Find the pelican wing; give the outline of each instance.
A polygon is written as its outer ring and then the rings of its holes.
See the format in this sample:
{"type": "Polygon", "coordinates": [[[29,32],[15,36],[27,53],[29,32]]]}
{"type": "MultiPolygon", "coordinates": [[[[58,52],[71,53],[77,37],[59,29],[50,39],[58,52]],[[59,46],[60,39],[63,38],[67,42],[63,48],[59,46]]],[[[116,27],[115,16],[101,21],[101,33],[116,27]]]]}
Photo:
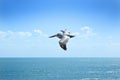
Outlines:
{"type": "Polygon", "coordinates": [[[75,35],[67,35],[71,38],[75,37],[75,35]]]}
{"type": "Polygon", "coordinates": [[[56,37],[56,35],[53,35],[48,38],[51,38],[56,37]]]}

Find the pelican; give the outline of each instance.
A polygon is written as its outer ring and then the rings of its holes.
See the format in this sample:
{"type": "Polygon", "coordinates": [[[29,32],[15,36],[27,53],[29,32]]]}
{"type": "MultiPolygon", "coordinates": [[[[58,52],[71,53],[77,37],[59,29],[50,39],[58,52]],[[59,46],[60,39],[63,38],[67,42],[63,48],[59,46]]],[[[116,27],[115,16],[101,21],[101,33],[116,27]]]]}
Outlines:
{"type": "Polygon", "coordinates": [[[69,39],[75,37],[75,35],[71,35],[69,31],[68,33],[66,29],[64,30],[59,30],[63,33],[58,33],[49,37],[50,38],[56,37],[60,39],[59,42],[60,47],[65,50],[67,50],[67,49],[66,45],[69,39]]]}

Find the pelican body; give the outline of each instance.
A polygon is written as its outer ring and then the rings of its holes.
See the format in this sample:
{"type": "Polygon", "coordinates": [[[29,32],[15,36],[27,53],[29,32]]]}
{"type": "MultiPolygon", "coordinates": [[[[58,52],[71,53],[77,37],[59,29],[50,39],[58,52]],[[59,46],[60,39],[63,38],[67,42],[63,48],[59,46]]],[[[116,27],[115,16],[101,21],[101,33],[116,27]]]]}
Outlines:
{"type": "Polygon", "coordinates": [[[59,44],[62,49],[67,50],[67,49],[66,45],[69,39],[75,37],[74,35],[70,35],[70,32],[67,32],[67,30],[61,30],[62,33],[58,33],[54,35],[49,37],[50,38],[56,37],[60,39],[59,42],[59,44]]]}

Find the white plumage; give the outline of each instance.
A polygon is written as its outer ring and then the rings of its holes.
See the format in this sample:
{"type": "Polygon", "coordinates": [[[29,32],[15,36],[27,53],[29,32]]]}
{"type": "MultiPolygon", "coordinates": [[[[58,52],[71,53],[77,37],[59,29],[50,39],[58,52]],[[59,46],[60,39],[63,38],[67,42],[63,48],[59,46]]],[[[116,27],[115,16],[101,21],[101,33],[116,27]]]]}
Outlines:
{"type": "Polygon", "coordinates": [[[49,38],[58,37],[60,39],[59,44],[62,49],[67,50],[67,49],[66,45],[69,39],[75,37],[74,35],[70,35],[70,32],[67,32],[67,30],[63,30],[65,31],[61,30],[62,33],[58,33],[54,35],[49,37],[49,38]]]}

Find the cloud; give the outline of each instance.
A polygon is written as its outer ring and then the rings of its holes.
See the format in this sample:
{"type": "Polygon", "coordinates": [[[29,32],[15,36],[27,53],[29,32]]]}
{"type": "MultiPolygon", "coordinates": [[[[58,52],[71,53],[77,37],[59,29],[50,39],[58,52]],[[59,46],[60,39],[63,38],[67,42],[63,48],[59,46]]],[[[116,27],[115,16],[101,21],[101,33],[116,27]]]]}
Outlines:
{"type": "Polygon", "coordinates": [[[30,32],[16,32],[16,35],[23,37],[31,37],[32,35],[32,33],[30,32]]]}
{"type": "MultiPolygon", "coordinates": [[[[40,36],[44,37],[48,37],[48,34],[44,33],[41,29],[35,29],[31,31],[10,31],[12,30],[6,31],[0,31],[0,39],[8,39],[6,38],[13,39],[20,39],[18,38],[22,39],[26,39],[32,37],[40,37],[40,36]]],[[[85,27],[81,27],[79,32],[76,32],[72,34],[75,35],[80,38],[84,39],[88,39],[96,35],[96,34],[91,27],[87,26],[83,26],[85,27]]]]}
{"type": "Polygon", "coordinates": [[[12,38],[17,38],[15,39],[20,38],[28,38],[32,36],[32,33],[31,32],[19,31],[17,32],[9,31],[6,33],[10,36],[7,37],[12,38]]]}
{"type": "Polygon", "coordinates": [[[43,31],[39,29],[35,29],[31,31],[10,31],[12,30],[6,31],[0,31],[0,40],[9,39],[26,39],[32,37],[40,37],[38,36],[48,37],[48,35],[47,34],[42,32],[43,31]]]}
{"type": "Polygon", "coordinates": [[[7,33],[3,31],[0,31],[0,39],[2,39],[6,37],[7,37],[7,33]]]}
{"type": "Polygon", "coordinates": [[[97,35],[98,34],[94,32],[92,28],[88,26],[85,26],[80,28],[79,37],[81,38],[88,39],[92,37],[97,35]]]}
{"type": "Polygon", "coordinates": [[[38,29],[34,29],[33,32],[39,34],[39,35],[44,37],[48,37],[48,34],[44,33],[43,32],[42,30],[38,29]]]}
{"type": "Polygon", "coordinates": [[[72,33],[72,35],[79,36],[81,34],[79,32],[76,32],[72,33]]]}
{"type": "Polygon", "coordinates": [[[34,29],[33,31],[36,33],[42,34],[42,31],[39,29],[34,29]]]}
{"type": "Polygon", "coordinates": [[[85,26],[80,29],[83,31],[87,30],[88,31],[92,29],[88,26],[85,26]]]}
{"type": "Polygon", "coordinates": [[[30,32],[20,31],[16,32],[10,31],[0,31],[0,38],[1,40],[6,39],[12,39],[23,38],[27,38],[32,36],[32,33],[30,32]]]}

